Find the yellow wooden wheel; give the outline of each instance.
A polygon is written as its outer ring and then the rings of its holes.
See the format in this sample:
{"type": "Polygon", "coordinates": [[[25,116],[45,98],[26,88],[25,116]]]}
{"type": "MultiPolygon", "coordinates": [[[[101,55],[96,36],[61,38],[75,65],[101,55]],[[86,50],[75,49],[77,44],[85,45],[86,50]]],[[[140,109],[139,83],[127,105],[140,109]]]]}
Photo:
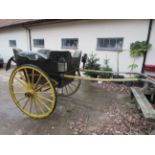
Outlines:
{"type": "MultiPolygon", "coordinates": [[[[57,91],[58,95],[66,97],[70,96],[77,92],[81,84],[81,80],[79,79],[71,79],[70,78],[71,82],[67,84],[63,87],[61,88],[57,88],[57,91]]],[[[75,77],[76,75],[80,76],[80,72],[78,71],[75,72],[75,77]]]]}
{"type": "Polygon", "coordinates": [[[56,102],[56,92],[52,84],[50,79],[47,74],[37,67],[32,65],[22,65],[24,66],[17,67],[12,73],[10,77],[9,84],[10,93],[13,100],[20,110],[26,114],[27,115],[33,118],[44,118],[48,116],[49,114],[53,112],[56,102]]]}

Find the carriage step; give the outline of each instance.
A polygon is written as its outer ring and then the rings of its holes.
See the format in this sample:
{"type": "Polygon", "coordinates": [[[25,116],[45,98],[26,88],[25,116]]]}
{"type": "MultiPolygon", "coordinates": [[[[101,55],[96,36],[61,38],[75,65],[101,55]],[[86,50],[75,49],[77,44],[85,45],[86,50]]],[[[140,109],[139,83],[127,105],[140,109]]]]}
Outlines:
{"type": "Polygon", "coordinates": [[[132,94],[135,98],[136,100],[138,105],[143,113],[144,117],[147,119],[154,119],[155,121],[155,110],[152,106],[151,104],[146,97],[139,88],[133,87],[131,87],[132,94]]]}

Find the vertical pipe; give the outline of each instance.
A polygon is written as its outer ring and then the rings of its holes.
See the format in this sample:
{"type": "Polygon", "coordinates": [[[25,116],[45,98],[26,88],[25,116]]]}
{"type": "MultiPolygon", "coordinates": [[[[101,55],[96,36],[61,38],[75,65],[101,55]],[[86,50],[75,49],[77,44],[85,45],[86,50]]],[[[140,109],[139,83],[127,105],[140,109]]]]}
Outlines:
{"type": "Polygon", "coordinates": [[[27,30],[28,34],[29,47],[29,50],[32,51],[32,47],[31,36],[31,29],[28,27],[24,25],[23,27],[27,30]]]}
{"type": "Polygon", "coordinates": [[[31,36],[31,29],[28,28],[29,40],[29,47],[30,51],[32,51],[32,47],[31,36]]]}
{"type": "Polygon", "coordinates": [[[118,74],[116,75],[119,75],[119,57],[120,51],[118,51],[117,54],[117,70],[118,74]]]}
{"type": "MultiPolygon", "coordinates": [[[[147,38],[146,42],[149,43],[151,34],[152,27],[153,19],[150,19],[149,24],[148,31],[147,38]]],[[[141,73],[144,73],[144,68],[147,56],[147,51],[144,55],[143,60],[141,73]]]]}

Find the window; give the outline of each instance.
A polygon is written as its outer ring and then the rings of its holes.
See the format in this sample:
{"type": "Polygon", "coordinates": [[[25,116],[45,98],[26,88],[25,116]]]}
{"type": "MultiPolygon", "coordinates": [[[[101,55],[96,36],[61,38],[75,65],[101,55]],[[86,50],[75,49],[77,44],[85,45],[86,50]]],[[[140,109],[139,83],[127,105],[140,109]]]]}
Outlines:
{"type": "Polygon", "coordinates": [[[12,47],[16,47],[16,40],[9,40],[9,46],[12,47]]]}
{"type": "Polygon", "coordinates": [[[65,49],[77,49],[78,47],[78,39],[74,38],[76,39],[62,39],[62,48],[65,49]]]}
{"type": "Polygon", "coordinates": [[[97,41],[97,50],[101,50],[116,51],[121,51],[122,50],[123,42],[123,38],[98,38],[97,41]]]}
{"type": "Polygon", "coordinates": [[[36,47],[44,47],[44,39],[33,39],[33,46],[36,47]]]}

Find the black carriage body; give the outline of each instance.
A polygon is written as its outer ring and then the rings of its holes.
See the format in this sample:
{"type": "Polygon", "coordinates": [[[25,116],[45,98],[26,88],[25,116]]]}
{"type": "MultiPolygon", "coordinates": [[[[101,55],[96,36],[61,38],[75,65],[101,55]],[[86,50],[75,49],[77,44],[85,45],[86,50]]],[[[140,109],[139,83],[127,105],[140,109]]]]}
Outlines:
{"type": "Polygon", "coordinates": [[[65,60],[67,64],[67,70],[65,73],[72,75],[75,75],[75,72],[79,69],[81,54],[80,52],[78,57],[72,57],[70,52],[68,51],[56,51],[46,50],[40,53],[21,52],[20,50],[14,49],[14,53],[15,59],[17,66],[25,65],[27,64],[34,65],[38,67],[44,71],[51,79],[51,80],[53,79],[58,82],[57,88],[58,86],[59,88],[64,86],[71,82],[72,82],[73,79],[64,79],[62,76],[62,72],[61,74],[58,70],[58,63],[59,59],[63,57],[65,60]]]}

